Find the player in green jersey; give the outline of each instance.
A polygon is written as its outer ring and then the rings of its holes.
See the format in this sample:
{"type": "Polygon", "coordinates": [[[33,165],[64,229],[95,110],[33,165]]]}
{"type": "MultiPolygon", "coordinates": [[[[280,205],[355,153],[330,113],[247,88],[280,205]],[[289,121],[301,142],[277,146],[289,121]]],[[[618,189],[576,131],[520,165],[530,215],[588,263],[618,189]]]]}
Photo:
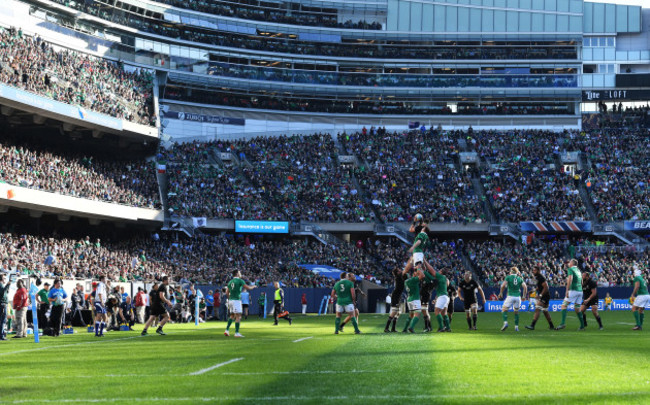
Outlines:
{"type": "Polygon", "coordinates": [[[415,227],[416,235],[415,240],[413,246],[409,249],[409,253],[412,253],[412,257],[413,265],[420,263],[424,261],[424,251],[428,246],[430,241],[428,236],[427,229],[423,224],[419,226],[415,227]]]}
{"type": "Polygon", "coordinates": [[[339,330],[341,322],[341,315],[345,310],[351,317],[351,321],[355,329],[355,334],[360,334],[361,332],[358,327],[354,304],[355,298],[354,283],[347,279],[347,274],[343,271],[340,276],[341,279],[335,284],[331,294],[332,297],[336,297],[336,311],[335,330],[335,334],[339,334],[339,330]]]}
{"type": "Polygon", "coordinates": [[[633,281],[634,289],[630,299],[631,303],[633,300],[632,311],[637,325],[632,330],[642,330],[642,328],[644,317],[644,310],[647,305],[650,304],[650,296],[648,292],[647,282],[643,276],[643,272],[637,267],[634,268],[634,277],[633,281]]]}
{"type": "Polygon", "coordinates": [[[436,285],[436,299],[434,309],[434,314],[438,322],[439,328],[436,332],[451,332],[450,321],[447,313],[450,300],[448,293],[449,282],[446,276],[439,271],[436,271],[425,259],[424,265],[427,272],[435,279],[436,285]]]}
{"type": "Polygon", "coordinates": [[[229,298],[228,305],[230,315],[224,335],[228,337],[230,334],[229,329],[232,323],[235,322],[235,337],[245,337],[239,333],[242,312],[242,307],[241,294],[243,290],[251,290],[257,287],[255,286],[250,286],[246,284],[244,280],[241,279],[241,273],[238,269],[232,272],[233,279],[228,282],[226,292],[229,298]]]}
{"type": "Polygon", "coordinates": [[[580,307],[583,301],[582,280],[582,274],[577,265],[578,263],[576,259],[572,259],[567,262],[567,270],[566,293],[562,306],[561,305],[562,317],[561,324],[556,327],[556,330],[560,330],[566,328],[565,324],[567,315],[567,309],[571,303],[573,305],[580,324],[579,330],[581,331],[585,330],[584,325],[584,320],[580,311],[580,307]]]}
{"type": "Polygon", "coordinates": [[[525,297],[527,293],[527,286],[521,276],[518,267],[511,267],[509,276],[508,274],[501,286],[498,298],[501,299],[504,291],[507,287],[507,297],[502,307],[502,311],[503,325],[500,331],[505,331],[508,327],[508,316],[507,312],[512,308],[514,310],[515,324],[515,331],[519,331],[519,311],[521,304],[522,289],[525,297]]]}
{"type": "Polygon", "coordinates": [[[405,288],[408,294],[407,301],[410,316],[403,332],[415,333],[414,329],[419,320],[419,311],[421,311],[420,283],[424,278],[424,274],[422,271],[422,262],[417,262],[411,276],[405,282],[405,288]]]}

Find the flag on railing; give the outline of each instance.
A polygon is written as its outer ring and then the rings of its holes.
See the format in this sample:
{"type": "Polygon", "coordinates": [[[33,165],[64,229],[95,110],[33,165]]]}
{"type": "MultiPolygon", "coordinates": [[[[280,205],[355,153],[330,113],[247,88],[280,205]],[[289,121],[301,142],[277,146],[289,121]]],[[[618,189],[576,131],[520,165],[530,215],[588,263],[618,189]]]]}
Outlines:
{"type": "Polygon", "coordinates": [[[196,228],[205,227],[207,224],[207,218],[205,217],[192,217],[193,226],[196,228]]]}

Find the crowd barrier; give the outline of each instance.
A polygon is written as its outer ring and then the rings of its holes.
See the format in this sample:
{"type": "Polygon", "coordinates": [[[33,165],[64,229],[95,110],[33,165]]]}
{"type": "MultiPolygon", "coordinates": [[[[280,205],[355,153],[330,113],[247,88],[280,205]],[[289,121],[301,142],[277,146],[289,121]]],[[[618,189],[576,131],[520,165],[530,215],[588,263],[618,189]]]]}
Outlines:
{"type": "MultiPolygon", "coordinates": [[[[611,305],[612,306],[606,310],[631,310],[632,306],[628,300],[618,299],[614,299],[611,305]]],[[[504,301],[488,301],[484,307],[485,312],[501,312],[504,301]]],[[[549,303],[549,312],[560,312],[563,300],[551,300],[549,303]]],[[[535,310],[530,306],[530,301],[526,300],[521,302],[520,312],[532,312],[535,310]]],[[[598,311],[605,311],[605,303],[603,298],[598,301],[598,311]]],[[[569,310],[574,310],[574,306],[570,304],[569,310]]],[[[649,305],[646,309],[650,309],[649,305]]]]}

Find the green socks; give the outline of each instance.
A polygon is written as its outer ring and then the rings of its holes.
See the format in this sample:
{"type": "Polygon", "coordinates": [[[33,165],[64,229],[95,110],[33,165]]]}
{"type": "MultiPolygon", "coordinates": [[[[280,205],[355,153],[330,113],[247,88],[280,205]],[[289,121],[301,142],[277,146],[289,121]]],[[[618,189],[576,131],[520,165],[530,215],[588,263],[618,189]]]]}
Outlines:
{"type": "Polygon", "coordinates": [[[566,324],[567,310],[568,309],[564,309],[560,312],[562,313],[562,318],[561,325],[565,325],[566,324]]]}
{"type": "Polygon", "coordinates": [[[633,314],[636,322],[636,326],[641,326],[640,314],[636,311],[634,311],[633,314]]]}
{"type": "Polygon", "coordinates": [[[354,327],[355,331],[359,331],[358,324],[356,317],[352,317],[351,320],[352,323],[354,327]]]}
{"type": "Polygon", "coordinates": [[[515,313],[514,317],[515,321],[515,325],[518,326],[519,324],[519,313],[515,313]]]}
{"type": "Polygon", "coordinates": [[[240,324],[239,322],[235,322],[235,325],[236,333],[239,333],[240,324]]]}
{"type": "Polygon", "coordinates": [[[233,319],[231,318],[229,319],[228,320],[227,326],[226,330],[229,330],[230,327],[233,322],[233,319]]]}
{"type": "Polygon", "coordinates": [[[443,319],[444,319],[444,324],[447,329],[450,329],[450,321],[448,316],[446,314],[443,319]]]}
{"type": "Polygon", "coordinates": [[[411,320],[410,329],[414,329],[419,320],[419,317],[416,316],[411,320]]]}
{"type": "Polygon", "coordinates": [[[644,313],[640,313],[639,315],[640,321],[640,325],[638,326],[642,326],[644,321],[644,313]]]}
{"type": "Polygon", "coordinates": [[[441,314],[435,315],[439,325],[439,329],[444,329],[443,320],[443,316],[441,314]]]}
{"type": "Polygon", "coordinates": [[[335,331],[337,332],[339,331],[340,323],[341,325],[341,320],[338,316],[336,319],[335,317],[335,331]]]}
{"type": "Polygon", "coordinates": [[[577,313],[580,324],[580,328],[584,328],[585,327],[584,324],[585,324],[584,319],[584,314],[581,313],[577,313]]]}
{"type": "Polygon", "coordinates": [[[502,312],[502,316],[504,323],[508,321],[508,317],[507,312],[502,312]]]}

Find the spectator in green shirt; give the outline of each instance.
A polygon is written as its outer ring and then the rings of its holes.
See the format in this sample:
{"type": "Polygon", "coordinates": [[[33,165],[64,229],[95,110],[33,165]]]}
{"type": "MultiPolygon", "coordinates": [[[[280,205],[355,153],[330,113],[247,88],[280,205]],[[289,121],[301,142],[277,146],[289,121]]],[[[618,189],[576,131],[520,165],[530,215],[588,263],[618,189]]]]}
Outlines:
{"type": "Polygon", "coordinates": [[[43,288],[37,293],[36,298],[38,305],[38,310],[37,314],[38,318],[38,323],[41,329],[43,329],[47,327],[49,323],[47,316],[47,312],[49,311],[50,307],[50,302],[48,296],[50,288],[50,284],[46,282],[43,284],[43,288]]]}

